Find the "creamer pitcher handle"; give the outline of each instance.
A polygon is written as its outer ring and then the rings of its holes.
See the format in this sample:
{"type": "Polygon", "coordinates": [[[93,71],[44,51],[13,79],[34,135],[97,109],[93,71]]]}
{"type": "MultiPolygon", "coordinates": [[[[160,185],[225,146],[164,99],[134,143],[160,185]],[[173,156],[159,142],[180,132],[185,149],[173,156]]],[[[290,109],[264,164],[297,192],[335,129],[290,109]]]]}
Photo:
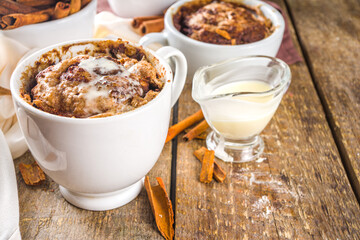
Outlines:
{"type": "Polygon", "coordinates": [[[185,83],[187,74],[187,62],[185,57],[182,52],[175,48],[168,46],[164,47],[163,47],[156,51],[156,53],[166,60],[166,59],[170,58],[174,61],[175,65],[175,71],[173,79],[172,87],[171,102],[171,107],[175,104],[179,97],[181,93],[185,83]]]}

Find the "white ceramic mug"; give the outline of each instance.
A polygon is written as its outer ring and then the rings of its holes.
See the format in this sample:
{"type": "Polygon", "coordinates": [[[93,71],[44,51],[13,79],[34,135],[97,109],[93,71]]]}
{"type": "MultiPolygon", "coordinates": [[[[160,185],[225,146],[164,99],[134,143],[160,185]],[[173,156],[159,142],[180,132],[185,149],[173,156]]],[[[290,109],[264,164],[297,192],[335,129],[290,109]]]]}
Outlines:
{"type": "Polygon", "coordinates": [[[232,58],[236,57],[252,55],[263,55],[275,57],[279,49],[282,39],[285,27],[285,23],[281,14],[274,8],[265,2],[257,0],[244,0],[240,2],[252,6],[256,6],[261,5],[260,9],[268,19],[270,19],[275,29],[273,33],[266,38],[256,42],[238,45],[222,45],[206,43],[195,40],[183,34],[176,29],[173,23],[173,16],[184,3],[191,1],[192,0],[180,0],[171,6],[167,11],[164,18],[165,30],[160,33],[151,33],[146,35],[140,40],[140,44],[146,46],[155,42],[172,46],[182,51],[186,57],[188,62],[188,71],[189,77],[192,77],[195,72],[199,67],[215,63],[232,58]]]}
{"type": "Polygon", "coordinates": [[[108,0],[108,2],[112,10],[119,16],[125,18],[132,18],[142,16],[152,16],[161,14],[163,11],[176,1],[177,0],[121,0],[108,0]]]}
{"type": "MultiPolygon", "coordinates": [[[[35,108],[26,102],[20,96],[20,89],[23,85],[22,74],[28,68],[36,70],[36,62],[45,54],[54,49],[64,49],[61,47],[71,44],[81,43],[84,41],[74,41],[48,47],[35,53],[24,60],[17,66],[11,78],[11,90],[19,122],[31,152],[38,163],[47,175],[60,185],[60,190],[63,196],[71,203],[81,208],[92,210],[106,210],[122,206],[136,197],[142,189],[144,176],[148,173],[157,160],[163,148],[168,130],[171,108],[178,98],[184,86],[187,68],[186,59],[180,51],[171,47],[163,47],[155,53],[145,48],[146,56],[156,64],[156,68],[163,76],[164,86],[158,96],[145,105],[133,110],[122,114],[109,117],[89,119],[71,118],[54,115],[35,108]],[[169,58],[175,61],[176,71],[174,77],[171,69],[165,60],[169,58]]],[[[56,62],[84,53],[91,47],[91,43],[99,40],[89,40],[89,44],[75,46],[62,53],[60,59],[56,59],[56,55],[51,57],[56,62]]]]}

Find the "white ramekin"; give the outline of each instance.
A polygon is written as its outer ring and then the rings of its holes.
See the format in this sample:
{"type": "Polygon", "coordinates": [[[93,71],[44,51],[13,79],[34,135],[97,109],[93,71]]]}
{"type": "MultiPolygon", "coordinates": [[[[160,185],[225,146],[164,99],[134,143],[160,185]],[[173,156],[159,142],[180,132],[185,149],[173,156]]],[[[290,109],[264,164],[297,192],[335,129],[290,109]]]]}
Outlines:
{"type": "Polygon", "coordinates": [[[184,3],[192,1],[190,0],[180,0],[171,6],[166,13],[164,18],[165,24],[165,28],[163,32],[159,33],[151,33],[146,35],[140,40],[140,44],[146,46],[152,43],[157,42],[166,45],[172,46],[183,52],[187,59],[188,63],[188,73],[191,78],[195,72],[199,67],[215,63],[232,58],[236,57],[254,55],[264,55],[274,57],[277,53],[282,40],[285,27],[285,23],[281,13],[265,2],[257,0],[238,0],[242,3],[252,6],[260,6],[260,9],[268,19],[270,19],[275,29],[273,33],[265,39],[252,43],[237,45],[221,45],[201,42],[193,39],[183,34],[176,29],[173,22],[173,16],[184,3]]]}
{"type": "Polygon", "coordinates": [[[167,8],[177,0],[120,0],[108,0],[109,4],[111,8],[115,13],[121,17],[130,18],[142,16],[149,16],[158,15],[160,14],[167,8]]]}

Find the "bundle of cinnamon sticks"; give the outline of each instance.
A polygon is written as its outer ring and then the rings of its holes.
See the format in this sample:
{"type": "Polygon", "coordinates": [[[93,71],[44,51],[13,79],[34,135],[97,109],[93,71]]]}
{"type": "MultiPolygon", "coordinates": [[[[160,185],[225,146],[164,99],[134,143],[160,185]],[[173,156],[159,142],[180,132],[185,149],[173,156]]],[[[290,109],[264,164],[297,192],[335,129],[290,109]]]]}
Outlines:
{"type": "Polygon", "coordinates": [[[144,35],[153,32],[161,32],[164,28],[164,16],[147,16],[145,17],[135,17],[132,22],[132,26],[136,32],[140,35],[144,35]]]}
{"type": "Polygon", "coordinates": [[[20,27],[26,25],[58,19],[66,17],[79,11],[92,0],[23,0],[0,0],[0,29],[4,30],[8,30],[20,27]]]}

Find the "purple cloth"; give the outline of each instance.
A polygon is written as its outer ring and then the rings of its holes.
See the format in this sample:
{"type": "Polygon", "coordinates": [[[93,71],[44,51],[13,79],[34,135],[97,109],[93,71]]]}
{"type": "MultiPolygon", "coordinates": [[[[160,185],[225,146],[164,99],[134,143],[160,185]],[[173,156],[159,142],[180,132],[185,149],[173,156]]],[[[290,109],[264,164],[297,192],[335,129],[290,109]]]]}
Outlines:
{"type": "Polygon", "coordinates": [[[98,12],[106,11],[113,12],[109,5],[108,1],[106,0],[98,0],[97,11],[98,12]]]}
{"type": "Polygon", "coordinates": [[[282,15],[285,21],[285,29],[282,42],[280,48],[276,57],[282,60],[288,64],[292,64],[303,61],[302,57],[300,56],[295,47],[293,43],[289,29],[286,15],[284,13],[280,7],[280,6],[274,3],[269,1],[264,1],[267,3],[277,9],[282,15]]]}

